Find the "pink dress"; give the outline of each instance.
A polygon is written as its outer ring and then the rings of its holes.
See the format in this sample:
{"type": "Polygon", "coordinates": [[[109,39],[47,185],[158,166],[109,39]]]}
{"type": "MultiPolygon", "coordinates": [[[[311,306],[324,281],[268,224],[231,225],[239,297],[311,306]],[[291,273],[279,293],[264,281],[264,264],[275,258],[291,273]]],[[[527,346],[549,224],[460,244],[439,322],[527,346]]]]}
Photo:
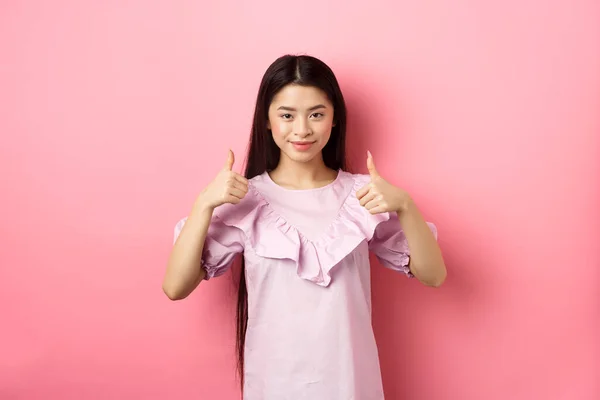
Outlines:
{"type": "MultiPolygon", "coordinates": [[[[377,256],[382,265],[410,276],[407,242],[396,216],[390,213],[372,215],[360,205],[354,193],[370,181],[369,176],[340,171],[335,181],[324,187],[307,190],[289,190],[275,184],[266,173],[251,179],[248,193],[239,205],[226,204],[215,210],[204,248],[203,263],[208,279],[219,276],[226,271],[237,254],[243,253],[245,260],[249,313],[245,350],[244,400],[384,400],[377,347],[371,324],[371,295],[369,249],[377,256]]],[[[176,225],[175,238],[179,234],[184,223],[185,218],[176,225]]],[[[429,227],[437,234],[434,224],[429,227]]]]}

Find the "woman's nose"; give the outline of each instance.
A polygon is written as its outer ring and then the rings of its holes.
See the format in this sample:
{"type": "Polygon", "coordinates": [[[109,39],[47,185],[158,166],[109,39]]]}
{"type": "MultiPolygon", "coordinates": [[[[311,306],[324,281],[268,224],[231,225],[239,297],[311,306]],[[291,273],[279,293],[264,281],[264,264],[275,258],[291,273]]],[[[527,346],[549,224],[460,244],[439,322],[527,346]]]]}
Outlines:
{"type": "Polygon", "coordinates": [[[311,134],[311,132],[307,122],[300,120],[299,122],[298,120],[294,126],[294,134],[301,137],[305,137],[311,134]]]}

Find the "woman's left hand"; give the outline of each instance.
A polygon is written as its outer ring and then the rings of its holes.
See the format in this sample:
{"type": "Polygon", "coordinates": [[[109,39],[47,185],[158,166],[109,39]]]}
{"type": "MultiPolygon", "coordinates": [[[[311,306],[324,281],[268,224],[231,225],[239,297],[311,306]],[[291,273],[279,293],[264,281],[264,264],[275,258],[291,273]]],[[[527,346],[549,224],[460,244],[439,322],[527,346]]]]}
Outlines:
{"type": "Polygon", "coordinates": [[[372,155],[368,151],[367,166],[371,179],[369,183],[356,192],[356,195],[359,200],[361,205],[367,209],[372,214],[377,214],[387,212],[395,212],[399,214],[408,208],[412,200],[407,192],[387,182],[384,178],[380,176],[375,167],[372,155]]]}

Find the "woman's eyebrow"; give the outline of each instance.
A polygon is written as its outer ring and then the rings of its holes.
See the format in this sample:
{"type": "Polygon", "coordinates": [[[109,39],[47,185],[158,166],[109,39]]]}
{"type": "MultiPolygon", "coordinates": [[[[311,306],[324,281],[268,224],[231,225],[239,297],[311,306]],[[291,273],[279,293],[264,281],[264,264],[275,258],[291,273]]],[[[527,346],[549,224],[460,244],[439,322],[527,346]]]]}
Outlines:
{"type": "MultiPolygon", "coordinates": [[[[295,108],[291,107],[284,106],[280,106],[277,110],[291,111],[297,111],[295,108]]],[[[312,111],[323,108],[326,108],[326,106],[322,104],[319,104],[308,109],[308,111],[312,111]]]]}

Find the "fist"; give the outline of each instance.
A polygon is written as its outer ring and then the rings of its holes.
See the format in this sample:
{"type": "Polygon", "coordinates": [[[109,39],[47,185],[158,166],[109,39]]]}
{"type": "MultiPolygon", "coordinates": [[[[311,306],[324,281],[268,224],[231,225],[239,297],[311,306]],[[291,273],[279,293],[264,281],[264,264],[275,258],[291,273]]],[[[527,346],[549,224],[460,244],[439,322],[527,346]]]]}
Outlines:
{"type": "Polygon", "coordinates": [[[234,154],[230,149],[227,160],[223,168],[214,179],[204,190],[200,195],[200,199],[203,205],[213,209],[226,203],[237,204],[244,198],[248,191],[248,181],[246,178],[232,170],[234,163],[234,154]]]}
{"type": "Polygon", "coordinates": [[[407,209],[411,199],[407,192],[391,184],[381,177],[376,168],[371,153],[367,151],[367,166],[369,173],[371,179],[369,183],[357,191],[356,195],[361,205],[367,209],[371,214],[375,214],[387,212],[395,212],[399,214],[403,211],[407,209]]]}

